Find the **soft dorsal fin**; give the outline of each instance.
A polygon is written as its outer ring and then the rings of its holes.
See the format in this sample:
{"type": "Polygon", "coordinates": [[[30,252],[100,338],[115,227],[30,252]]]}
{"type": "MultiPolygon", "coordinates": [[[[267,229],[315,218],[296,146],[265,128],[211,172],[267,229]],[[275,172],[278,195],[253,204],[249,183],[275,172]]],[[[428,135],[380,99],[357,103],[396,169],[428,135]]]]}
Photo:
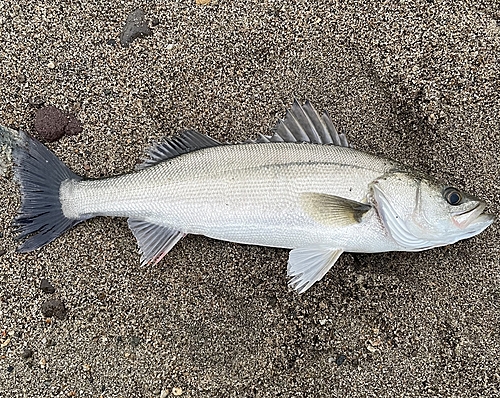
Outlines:
{"type": "Polygon", "coordinates": [[[259,138],[254,141],[256,143],[281,142],[304,142],[318,144],[327,144],[348,147],[350,147],[344,134],[339,134],[333,124],[326,112],[321,117],[308,100],[302,106],[295,100],[290,110],[288,110],[284,119],[279,120],[273,130],[274,135],[270,136],[259,135],[259,138]]]}
{"type": "Polygon", "coordinates": [[[178,137],[170,139],[165,139],[161,142],[152,146],[148,151],[146,160],[141,164],[136,167],[139,170],[153,166],[163,161],[183,154],[201,149],[222,145],[220,142],[208,136],[199,133],[193,130],[186,130],[178,137]]]}
{"type": "Polygon", "coordinates": [[[141,255],[141,265],[145,265],[149,263],[157,264],[174,246],[186,234],[168,227],[161,226],[147,222],[148,221],[128,218],[128,224],[138,242],[141,255]]]}

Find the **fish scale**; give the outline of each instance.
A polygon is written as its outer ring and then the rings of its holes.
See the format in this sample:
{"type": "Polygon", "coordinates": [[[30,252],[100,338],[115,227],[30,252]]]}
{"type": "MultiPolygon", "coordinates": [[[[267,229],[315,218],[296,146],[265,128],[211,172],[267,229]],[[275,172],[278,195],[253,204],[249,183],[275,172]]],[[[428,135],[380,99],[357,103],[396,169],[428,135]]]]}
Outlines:
{"type": "Polygon", "coordinates": [[[61,200],[65,216],[76,218],[107,215],[140,218],[187,233],[202,234],[214,238],[242,243],[294,248],[312,240],[320,245],[331,245],[334,241],[342,243],[340,237],[352,233],[344,228],[343,233],[335,228],[327,228],[312,219],[302,208],[299,194],[303,192],[315,192],[338,196],[358,201],[363,200],[368,193],[368,183],[396,167],[394,163],[349,148],[289,143],[245,144],[234,146],[225,145],[203,149],[164,162],[136,173],[110,179],[90,181],[68,181],[61,187],[61,200]],[[290,230],[285,236],[282,230],[290,230]]]}

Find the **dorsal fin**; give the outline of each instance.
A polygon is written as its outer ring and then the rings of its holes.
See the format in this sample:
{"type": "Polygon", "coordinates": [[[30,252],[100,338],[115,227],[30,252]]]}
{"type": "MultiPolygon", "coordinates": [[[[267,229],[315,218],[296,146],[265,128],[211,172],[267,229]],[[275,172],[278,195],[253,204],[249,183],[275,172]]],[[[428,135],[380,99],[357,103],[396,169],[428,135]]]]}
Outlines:
{"type": "Polygon", "coordinates": [[[344,134],[339,134],[333,124],[328,114],[324,112],[321,117],[309,101],[302,106],[295,100],[290,110],[288,110],[284,119],[279,120],[273,130],[273,136],[265,136],[261,134],[256,140],[251,142],[257,143],[280,142],[304,142],[318,144],[327,144],[348,147],[350,147],[344,134]]]}
{"type": "MultiPolygon", "coordinates": [[[[280,119],[273,129],[273,135],[267,136],[260,134],[256,140],[247,139],[244,143],[259,143],[282,142],[323,144],[350,147],[344,134],[339,134],[326,112],[321,117],[308,100],[302,106],[295,100],[292,107],[288,110],[284,119],[280,119]]],[[[193,130],[186,130],[178,137],[166,139],[159,143],[152,146],[148,151],[146,160],[135,168],[139,170],[152,166],[171,158],[190,152],[205,148],[213,147],[224,144],[208,136],[199,133],[193,130]]]]}
{"type": "Polygon", "coordinates": [[[138,170],[153,166],[163,161],[183,154],[201,149],[222,145],[220,142],[208,136],[199,133],[193,130],[185,130],[179,137],[175,137],[171,139],[165,139],[161,142],[152,146],[147,153],[147,159],[135,168],[138,170]]]}

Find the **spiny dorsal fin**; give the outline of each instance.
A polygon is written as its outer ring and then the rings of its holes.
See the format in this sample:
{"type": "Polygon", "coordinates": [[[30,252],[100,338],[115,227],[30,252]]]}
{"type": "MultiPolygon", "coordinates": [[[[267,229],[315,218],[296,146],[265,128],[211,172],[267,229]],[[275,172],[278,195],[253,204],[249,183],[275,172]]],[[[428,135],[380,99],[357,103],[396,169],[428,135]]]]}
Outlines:
{"type": "Polygon", "coordinates": [[[328,114],[324,112],[321,117],[309,101],[302,106],[295,100],[290,110],[287,111],[285,118],[280,120],[274,128],[272,136],[265,136],[261,134],[256,140],[249,142],[258,143],[281,142],[304,142],[318,144],[327,144],[348,147],[350,147],[344,134],[339,134],[333,124],[328,114]]]}
{"type": "Polygon", "coordinates": [[[367,204],[336,196],[321,193],[309,192],[301,193],[300,202],[304,210],[311,218],[320,223],[326,225],[333,225],[339,227],[355,224],[360,222],[363,215],[373,207],[367,204]]]}
{"type": "Polygon", "coordinates": [[[161,142],[152,146],[148,151],[146,160],[135,168],[139,170],[153,166],[163,161],[183,154],[201,149],[222,145],[220,142],[208,136],[199,133],[193,130],[186,130],[178,137],[170,139],[165,139],[161,142]]]}

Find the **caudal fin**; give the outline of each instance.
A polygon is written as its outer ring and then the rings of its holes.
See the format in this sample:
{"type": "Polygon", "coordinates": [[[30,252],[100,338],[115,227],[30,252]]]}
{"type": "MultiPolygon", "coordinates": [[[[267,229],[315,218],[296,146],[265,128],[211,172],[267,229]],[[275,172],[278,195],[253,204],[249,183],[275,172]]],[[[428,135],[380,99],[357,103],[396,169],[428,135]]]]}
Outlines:
{"type": "Polygon", "coordinates": [[[59,197],[60,184],[67,179],[79,180],[83,179],[74,173],[47,148],[41,143],[25,133],[21,133],[21,142],[13,148],[14,173],[15,179],[20,183],[21,197],[21,206],[14,223],[19,232],[18,239],[25,240],[17,251],[22,252],[31,251],[43,246],[55,239],[67,230],[83,220],[77,219],[70,219],[64,216],[59,197]]]}

